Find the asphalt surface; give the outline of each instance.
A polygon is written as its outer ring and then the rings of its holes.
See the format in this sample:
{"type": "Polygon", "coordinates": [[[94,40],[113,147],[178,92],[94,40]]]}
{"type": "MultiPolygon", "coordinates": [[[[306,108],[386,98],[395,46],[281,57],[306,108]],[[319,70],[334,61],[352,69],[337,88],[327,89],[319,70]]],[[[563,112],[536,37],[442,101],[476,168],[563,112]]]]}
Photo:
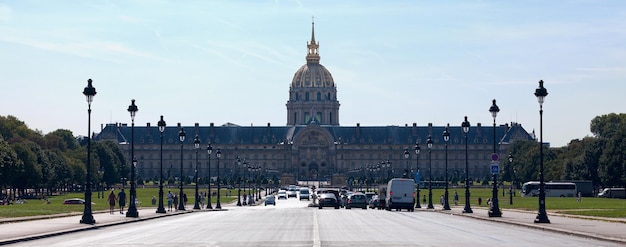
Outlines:
{"type": "MultiPolygon", "coordinates": [[[[181,214],[193,213],[193,210],[168,212],[164,214],[156,214],[156,208],[145,207],[138,210],[139,218],[129,218],[117,211],[113,214],[100,211],[94,213],[95,224],[91,225],[78,223],[82,217],[82,213],[72,214],[15,218],[0,218],[0,245],[10,244],[69,233],[88,230],[164,217],[174,217],[181,214]]],[[[420,208],[415,211],[432,211],[436,213],[450,214],[460,217],[470,217],[481,220],[500,222],[504,224],[510,224],[566,234],[626,244],[626,219],[603,218],[593,217],[577,217],[554,213],[547,213],[551,224],[542,224],[534,223],[537,212],[502,209],[502,217],[488,217],[487,208],[476,206],[471,214],[462,213],[463,206],[453,206],[452,210],[430,209],[420,208]]],[[[227,210],[235,204],[223,205],[223,210],[227,210]]],[[[188,210],[193,207],[188,205],[188,210]]]]}

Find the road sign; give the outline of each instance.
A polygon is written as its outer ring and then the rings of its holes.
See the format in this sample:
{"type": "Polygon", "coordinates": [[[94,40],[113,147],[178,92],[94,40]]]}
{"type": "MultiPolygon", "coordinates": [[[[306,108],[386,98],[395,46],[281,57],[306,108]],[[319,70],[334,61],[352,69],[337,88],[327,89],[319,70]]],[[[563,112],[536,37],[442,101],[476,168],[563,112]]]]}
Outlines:
{"type": "Polygon", "coordinates": [[[492,161],[498,161],[499,159],[499,155],[496,153],[492,153],[491,157],[492,161]]]}
{"type": "Polygon", "coordinates": [[[499,174],[499,164],[496,162],[495,162],[491,164],[491,174],[499,174]]]}

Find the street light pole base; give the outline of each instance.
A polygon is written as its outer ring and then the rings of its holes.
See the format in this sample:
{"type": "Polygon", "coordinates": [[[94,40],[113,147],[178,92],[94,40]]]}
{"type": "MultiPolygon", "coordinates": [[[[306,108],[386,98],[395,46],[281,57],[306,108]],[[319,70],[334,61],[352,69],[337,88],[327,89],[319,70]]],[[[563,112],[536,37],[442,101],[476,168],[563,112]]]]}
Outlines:
{"type": "Polygon", "coordinates": [[[549,221],[547,214],[543,213],[544,214],[540,213],[539,213],[534,221],[534,223],[545,223],[549,224],[550,223],[550,219],[549,221]]]}
{"type": "Polygon", "coordinates": [[[463,213],[473,213],[472,209],[469,207],[465,207],[463,211],[463,213]]]}
{"type": "Polygon", "coordinates": [[[92,225],[96,223],[95,218],[94,220],[93,215],[83,215],[82,219],[80,221],[81,224],[90,224],[92,225]]]}
{"type": "Polygon", "coordinates": [[[126,214],[126,217],[131,217],[135,218],[139,217],[138,211],[136,209],[132,211],[129,209],[126,214]]]}
{"type": "Polygon", "coordinates": [[[502,215],[501,211],[497,210],[493,211],[491,209],[488,213],[488,216],[491,217],[501,217],[502,215]]]}

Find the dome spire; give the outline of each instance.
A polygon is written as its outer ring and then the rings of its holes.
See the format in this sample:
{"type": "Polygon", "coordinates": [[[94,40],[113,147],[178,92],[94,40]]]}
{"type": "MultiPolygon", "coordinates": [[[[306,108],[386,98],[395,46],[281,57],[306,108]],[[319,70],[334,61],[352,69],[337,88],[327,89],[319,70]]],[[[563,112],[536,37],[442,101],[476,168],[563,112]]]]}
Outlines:
{"type": "Polygon", "coordinates": [[[312,32],[311,39],[311,43],[315,43],[314,28],[314,16],[312,16],[312,32]]]}
{"type": "Polygon", "coordinates": [[[315,42],[314,29],[314,18],[313,16],[312,27],[311,41],[307,43],[308,52],[306,58],[308,64],[310,64],[314,63],[319,64],[320,57],[318,52],[319,46],[319,42],[315,42]]]}

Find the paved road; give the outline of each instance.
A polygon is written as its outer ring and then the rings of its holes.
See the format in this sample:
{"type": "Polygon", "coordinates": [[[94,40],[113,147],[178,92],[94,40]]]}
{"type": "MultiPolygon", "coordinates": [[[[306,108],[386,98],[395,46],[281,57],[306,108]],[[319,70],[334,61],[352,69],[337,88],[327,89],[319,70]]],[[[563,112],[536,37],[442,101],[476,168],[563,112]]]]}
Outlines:
{"type": "Polygon", "coordinates": [[[471,218],[448,213],[438,213],[430,211],[402,212],[375,210],[325,208],[321,210],[307,207],[308,202],[293,199],[279,200],[277,206],[235,207],[225,206],[226,211],[208,211],[185,214],[77,232],[53,237],[18,243],[15,245],[34,246],[237,246],[427,246],[601,246],[624,246],[619,243],[575,236],[540,230],[533,228],[471,218]]]}

